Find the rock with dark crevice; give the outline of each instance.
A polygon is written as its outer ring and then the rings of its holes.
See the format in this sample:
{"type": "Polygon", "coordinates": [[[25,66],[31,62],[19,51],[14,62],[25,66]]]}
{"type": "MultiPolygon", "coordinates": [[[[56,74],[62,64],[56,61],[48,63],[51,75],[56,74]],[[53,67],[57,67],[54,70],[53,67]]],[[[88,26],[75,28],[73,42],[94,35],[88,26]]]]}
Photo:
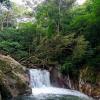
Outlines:
{"type": "Polygon", "coordinates": [[[62,75],[57,68],[52,68],[50,69],[51,77],[51,81],[53,86],[55,86],[65,88],[77,90],[89,96],[94,98],[96,100],[100,100],[100,72],[97,73],[96,71],[96,74],[92,74],[94,73],[94,70],[91,70],[87,68],[83,69],[81,69],[79,74],[77,78],[75,80],[74,76],[72,77],[69,76],[71,75],[62,75]],[[91,78],[95,77],[96,78],[94,83],[92,83],[93,79],[91,78]]]}

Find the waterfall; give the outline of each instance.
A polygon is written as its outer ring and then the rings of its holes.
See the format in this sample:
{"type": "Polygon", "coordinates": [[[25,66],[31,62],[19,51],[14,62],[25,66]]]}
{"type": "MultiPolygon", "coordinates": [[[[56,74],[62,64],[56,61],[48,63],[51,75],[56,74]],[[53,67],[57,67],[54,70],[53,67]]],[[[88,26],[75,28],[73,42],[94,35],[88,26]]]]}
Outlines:
{"type": "Polygon", "coordinates": [[[59,96],[64,95],[68,95],[80,97],[84,98],[88,98],[86,99],[81,99],[84,100],[93,100],[91,99],[87,96],[84,94],[74,90],[66,89],[62,88],[52,87],[52,85],[50,83],[50,74],[47,70],[35,69],[31,69],[29,70],[30,76],[30,85],[32,89],[32,95],[39,97],[41,95],[49,95],[47,94],[54,95],[61,95],[59,96]]]}
{"type": "Polygon", "coordinates": [[[48,87],[50,87],[50,75],[48,71],[45,70],[41,71],[43,70],[31,69],[30,72],[30,86],[33,88],[48,87]]]}

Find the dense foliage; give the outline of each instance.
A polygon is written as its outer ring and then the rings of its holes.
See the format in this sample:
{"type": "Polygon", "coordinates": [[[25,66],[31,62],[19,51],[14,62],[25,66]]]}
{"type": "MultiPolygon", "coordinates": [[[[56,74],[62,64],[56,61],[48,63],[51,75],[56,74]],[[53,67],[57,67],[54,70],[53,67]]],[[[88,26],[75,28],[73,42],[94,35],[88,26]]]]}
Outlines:
{"type": "MultiPolygon", "coordinates": [[[[43,66],[57,66],[61,70],[63,74],[71,73],[75,73],[81,68],[84,66],[89,66],[89,67],[99,71],[100,69],[100,5],[100,0],[87,0],[87,2],[83,5],[78,6],[78,5],[73,4],[75,0],[47,0],[41,4],[37,7],[35,13],[33,14],[36,19],[34,23],[30,22],[26,23],[20,23],[17,30],[15,24],[9,24],[5,21],[4,25],[5,24],[6,24],[2,30],[1,28],[0,35],[0,52],[5,54],[9,54],[11,55],[18,60],[26,62],[29,61],[29,63],[36,64],[43,66]]],[[[3,13],[2,16],[0,15],[0,19],[3,16],[5,16],[3,13]]],[[[2,26],[2,20],[0,23],[2,26]]]]}

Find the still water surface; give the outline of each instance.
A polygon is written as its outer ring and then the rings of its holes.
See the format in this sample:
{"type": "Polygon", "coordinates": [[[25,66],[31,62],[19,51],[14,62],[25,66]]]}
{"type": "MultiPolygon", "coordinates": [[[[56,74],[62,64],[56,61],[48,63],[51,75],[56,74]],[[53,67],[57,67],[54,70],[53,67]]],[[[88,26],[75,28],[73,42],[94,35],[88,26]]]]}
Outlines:
{"type": "Polygon", "coordinates": [[[90,100],[92,99],[80,98],[82,97],[68,95],[67,96],[63,95],[41,95],[43,96],[39,95],[37,96],[20,96],[16,98],[12,99],[15,100],[90,100]]]}

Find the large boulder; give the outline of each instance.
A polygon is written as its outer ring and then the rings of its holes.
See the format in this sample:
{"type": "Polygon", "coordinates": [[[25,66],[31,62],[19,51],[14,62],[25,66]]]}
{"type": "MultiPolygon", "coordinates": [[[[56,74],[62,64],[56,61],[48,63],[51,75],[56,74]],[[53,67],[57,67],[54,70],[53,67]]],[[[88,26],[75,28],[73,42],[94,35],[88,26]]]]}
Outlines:
{"type": "Polygon", "coordinates": [[[1,97],[5,100],[8,98],[14,97],[18,95],[22,95],[30,92],[30,89],[28,83],[29,79],[28,81],[28,75],[26,73],[26,68],[20,64],[8,55],[9,56],[5,56],[0,54],[0,89],[1,97]]]}

